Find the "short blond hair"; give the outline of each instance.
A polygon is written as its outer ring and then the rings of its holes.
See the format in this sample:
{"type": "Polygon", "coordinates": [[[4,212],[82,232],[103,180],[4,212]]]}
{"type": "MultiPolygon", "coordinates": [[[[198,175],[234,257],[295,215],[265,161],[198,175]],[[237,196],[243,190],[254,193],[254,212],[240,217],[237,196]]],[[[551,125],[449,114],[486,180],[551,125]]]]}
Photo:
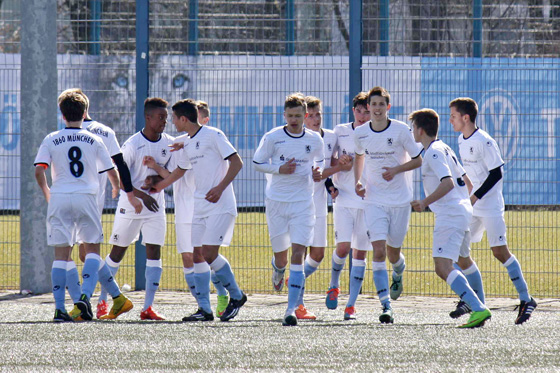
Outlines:
{"type": "Polygon", "coordinates": [[[305,96],[301,93],[300,92],[296,92],[287,96],[285,100],[284,110],[289,109],[287,108],[303,107],[305,113],[307,110],[307,105],[305,100],[305,96]]]}
{"type": "Polygon", "coordinates": [[[200,100],[196,101],[197,108],[199,113],[199,117],[204,118],[209,118],[210,116],[210,111],[208,103],[204,101],[200,100]]]}

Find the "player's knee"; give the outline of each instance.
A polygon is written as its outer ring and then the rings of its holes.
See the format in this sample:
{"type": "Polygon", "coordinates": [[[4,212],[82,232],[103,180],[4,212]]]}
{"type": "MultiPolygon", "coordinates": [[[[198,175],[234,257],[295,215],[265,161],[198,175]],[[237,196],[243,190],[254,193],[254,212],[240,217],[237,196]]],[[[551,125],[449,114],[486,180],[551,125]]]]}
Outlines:
{"type": "Polygon", "coordinates": [[[501,245],[503,246],[499,246],[493,247],[491,248],[494,256],[497,259],[502,263],[504,263],[511,257],[511,253],[506,245],[501,245]]]}

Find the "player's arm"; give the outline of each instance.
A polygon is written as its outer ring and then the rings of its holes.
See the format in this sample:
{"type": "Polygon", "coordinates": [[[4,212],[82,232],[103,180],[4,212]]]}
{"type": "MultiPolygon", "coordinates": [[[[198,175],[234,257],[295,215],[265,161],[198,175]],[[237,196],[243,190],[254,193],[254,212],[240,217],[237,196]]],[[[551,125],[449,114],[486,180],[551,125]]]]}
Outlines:
{"type": "Polygon", "coordinates": [[[48,166],[45,164],[37,164],[35,167],[35,177],[38,184],[47,202],[47,204],[50,200],[50,190],[48,186],[45,171],[48,166]]]}
{"type": "Polygon", "coordinates": [[[490,170],[488,175],[486,179],[482,184],[479,189],[476,190],[471,197],[471,203],[474,204],[478,200],[484,197],[502,178],[501,166],[494,169],[490,170]]]}
{"type": "Polygon", "coordinates": [[[411,205],[414,210],[418,212],[422,212],[426,207],[442,198],[447,194],[454,188],[454,184],[451,175],[442,179],[439,185],[434,192],[422,200],[416,200],[411,202],[411,205]]]}
{"type": "Polygon", "coordinates": [[[229,160],[229,165],[227,173],[219,184],[208,191],[205,197],[207,201],[214,203],[218,202],[222,194],[225,189],[234,179],[242,168],[244,163],[238,153],[234,153],[225,159],[229,160]]]}
{"type": "Polygon", "coordinates": [[[472,182],[466,173],[465,172],[462,176],[463,180],[464,180],[467,187],[467,188],[469,195],[471,194],[474,186],[473,186],[472,182]]]}
{"type": "Polygon", "coordinates": [[[169,177],[168,176],[172,173],[157,163],[153,157],[149,156],[145,156],[143,160],[143,164],[149,168],[154,170],[157,174],[163,178],[169,177]]]}
{"type": "Polygon", "coordinates": [[[382,174],[383,179],[387,181],[391,181],[397,174],[404,172],[410,171],[415,169],[421,167],[422,163],[422,156],[418,154],[418,156],[403,164],[393,167],[383,167],[384,171],[382,174]]]}
{"type": "Polygon", "coordinates": [[[350,171],[352,168],[353,162],[352,164],[352,159],[350,156],[350,161],[343,162],[339,162],[338,158],[332,157],[331,158],[331,167],[327,168],[324,169],[322,175],[323,179],[326,179],[335,174],[342,171],[350,171]]]}
{"type": "MultiPolygon", "coordinates": [[[[118,173],[120,177],[120,182],[129,202],[134,208],[136,213],[139,214],[143,208],[141,203],[138,200],[132,184],[130,170],[124,158],[123,153],[117,153],[111,157],[114,163],[117,167],[118,173]]],[[[153,202],[157,207],[157,202],[156,204],[152,197],[152,201],[147,200],[145,201],[140,197],[139,197],[150,211],[154,211],[147,206],[153,206],[153,202]]]]}
{"type": "Polygon", "coordinates": [[[170,173],[167,177],[160,181],[156,184],[153,187],[154,192],[157,193],[161,191],[176,181],[183,177],[185,173],[188,170],[177,167],[174,171],[170,173]]]}
{"type": "Polygon", "coordinates": [[[357,195],[363,198],[365,195],[366,190],[365,189],[362,185],[360,181],[364,168],[365,161],[365,157],[364,154],[355,154],[354,167],[355,189],[357,195]]]}
{"type": "Polygon", "coordinates": [[[117,198],[120,190],[120,181],[119,176],[116,170],[112,169],[107,171],[108,178],[111,184],[112,188],[112,197],[113,199],[117,198]]]}

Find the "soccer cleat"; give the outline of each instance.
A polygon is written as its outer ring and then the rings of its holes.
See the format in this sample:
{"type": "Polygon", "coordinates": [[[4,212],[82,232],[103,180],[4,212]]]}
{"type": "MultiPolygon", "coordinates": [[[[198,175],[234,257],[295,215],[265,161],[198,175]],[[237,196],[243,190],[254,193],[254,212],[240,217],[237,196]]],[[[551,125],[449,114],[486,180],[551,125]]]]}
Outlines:
{"type": "Polygon", "coordinates": [[[129,311],[134,307],[131,301],[121,293],[119,296],[113,299],[113,305],[110,311],[105,315],[99,318],[105,320],[112,319],[116,319],[120,315],[129,311]]]}
{"type": "Polygon", "coordinates": [[[57,310],[56,308],[55,313],[53,320],[55,322],[69,322],[73,321],[73,319],[66,311],[58,309],[57,310]]]}
{"type": "Polygon", "coordinates": [[[222,315],[227,307],[227,306],[229,302],[229,297],[226,295],[218,295],[217,297],[216,316],[218,317],[222,316],[222,315]]]}
{"type": "Polygon", "coordinates": [[[297,326],[297,318],[294,312],[290,314],[286,314],[282,322],[282,325],[285,326],[297,326]]]}
{"type": "Polygon", "coordinates": [[[393,311],[389,304],[388,306],[384,306],[383,309],[382,313],[379,317],[379,321],[382,323],[393,323],[394,321],[393,311]]]}
{"type": "Polygon", "coordinates": [[[491,318],[491,312],[487,309],[482,310],[484,311],[476,311],[472,312],[468,322],[462,325],[458,326],[458,328],[474,328],[483,326],[487,320],[491,318]]]}
{"type": "Polygon", "coordinates": [[[159,314],[150,306],[145,310],[141,312],[140,316],[141,320],[154,320],[159,321],[166,320],[164,316],[159,314]]]}
{"type": "Polygon", "coordinates": [[[455,310],[450,312],[449,316],[454,319],[458,318],[468,313],[471,313],[472,311],[469,305],[463,301],[461,299],[457,304],[457,305],[455,310]]]}
{"type": "Polygon", "coordinates": [[[235,300],[230,298],[229,303],[222,315],[220,316],[220,320],[223,321],[229,321],[229,320],[234,318],[238,313],[240,308],[244,305],[247,300],[247,296],[243,293],[242,294],[242,298],[238,300],[235,300]]]}
{"type": "Polygon", "coordinates": [[[521,324],[525,322],[531,317],[532,313],[535,309],[537,307],[537,303],[532,297],[529,302],[523,301],[515,308],[519,308],[518,316],[515,321],[515,324],[521,324]]]}
{"type": "Polygon", "coordinates": [[[403,290],[402,276],[400,276],[401,278],[397,281],[393,279],[393,281],[390,287],[390,298],[393,300],[397,300],[400,296],[403,290]]]}
{"type": "Polygon", "coordinates": [[[308,311],[304,305],[299,305],[297,309],[295,310],[295,314],[297,319],[306,320],[314,320],[316,319],[316,315],[309,311],[308,311]]]}
{"type": "Polygon", "coordinates": [[[331,309],[333,310],[337,308],[338,304],[338,298],[340,291],[340,289],[336,287],[331,287],[327,292],[326,301],[325,301],[327,309],[331,309]]]}
{"type": "Polygon", "coordinates": [[[80,309],[76,306],[78,305],[74,305],[74,307],[72,311],[71,310],[70,315],[73,320],[78,322],[85,321],[82,317],[82,313],[80,309]]]}
{"type": "Polygon", "coordinates": [[[345,309],[344,316],[344,320],[355,320],[356,318],[356,314],[354,305],[350,307],[346,307],[345,309]]]}
{"type": "Polygon", "coordinates": [[[97,311],[96,315],[97,319],[101,319],[101,318],[109,313],[109,309],[106,301],[104,299],[97,304],[97,311]]]}
{"type": "Polygon", "coordinates": [[[214,320],[214,316],[211,312],[209,313],[200,308],[196,311],[196,312],[188,316],[182,318],[182,321],[186,322],[207,321],[212,321],[214,320]]]}
{"type": "Polygon", "coordinates": [[[75,304],[81,312],[81,318],[85,321],[89,321],[93,319],[93,314],[92,310],[91,305],[88,298],[85,294],[81,294],[80,298],[76,304],[75,304]]]}
{"type": "Polygon", "coordinates": [[[284,285],[284,278],[285,270],[280,271],[276,269],[273,264],[273,266],[272,281],[274,289],[279,292],[280,291],[281,291],[284,285]]]}

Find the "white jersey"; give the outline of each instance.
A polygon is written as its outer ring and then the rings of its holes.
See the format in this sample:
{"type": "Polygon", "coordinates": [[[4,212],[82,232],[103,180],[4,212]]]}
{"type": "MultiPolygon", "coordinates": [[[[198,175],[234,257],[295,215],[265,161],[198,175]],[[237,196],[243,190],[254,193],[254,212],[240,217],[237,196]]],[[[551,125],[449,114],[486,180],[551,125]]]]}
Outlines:
{"type": "Polygon", "coordinates": [[[472,216],[472,209],[466,185],[462,177],[465,173],[455,154],[451,148],[440,140],[434,140],[425,151],[422,168],[423,183],[426,196],[432,194],[440,184],[442,179],[450,177],[454,184],[454,188],[439,200],[429,205],[430,209],[435,213],[436,219],[444,225],[453,226],[467,230],[472,216]],[[441,219],[442,215],[447,218],[441,219]]]}
{"type": "Polygon", "coordinates": [[[391,119],[384,130],[377,132],[373,130],[370,121],[355,129],[354,134],[356,145],[356,154],[365,155],[365,163],[363,176],[366,192],[365,201],[385,206],[396,207],[408,205],[412,200],[413,195],[412,184],[412,172],[405,172],[397,174],[391,181],[387,181],[381,176],[385,171],[382,167],[394,167],[406,163],[413,157],[419,156],[422,148],[415,142],[411,131],[408,125],[402,122],[391,119]]]}
{"type": "MultiPolygon", "coordinates": [[[[495,140],[486,132],[481,129],[477,129],[469,138],[464,138],[462,134],[459,137],[459,149],[462,161],[467,174],[473,184],[473,188],[472,193],[476,192],[481,186],[487,178],[490,170],[503,166],[504,162],[500,154],[499,148],[495,140]]],[[[503,177],[479,200],[473,205],[473,215],[485,217],[501,216],[504,212],[503,183],[503,177]]]]}
{"type": "Polygon", "coordinates": [[[92,194],[97,195],[99,187],[99,180],[98,173],[106,172],[114,167],[107,149],[99,137],[82,128],[66,128],[51,133],[45,137],[40,146],[34,164],[44,164],[51,167],[52,184],[50,188],[50,194],[62,193],[69,194],[92,194]]]}
{"type": "Polygon", "coordinates": [[[319,134],[304,128],[300,135],[291,135],[285,127],[275,127],[264,135],[254,155],[253,162],[260,164],[268,163],[277,166],[276,172],[271,175],[266,187],[266,197],[272,200],[282,202],[291,202],[306,201],[312,198],[314,188],[312,176],[312,167],[317,166],[323,169],[324,159],[324,142],[319,134]],[[292,158],[295,159],[296,167],[294,174],[278,174],[278,168],[292,158]]]}
{"type": "MultiPolygon", "coordinates": [[[[84,120],[84,125],[87,125],[86,129],[90,132],[95,134],[101,138],[104,144],[107,148],[111,157],[121,153],[121,150],[117,139],[115,133],[112,129],[105,125],[96,121],[88,120],[84,120]]],[[[103,173],[99,175],[99,183],[98,204],[102,207],[104,203],[105,197],[107,180],[108,178],[107,173],[103,173]]]]}
{"type": "MultiPolygon", "coordinates": [[[[339,191],[339,195],[336,199],[337,206],[341,207],[356,208],[363,209],[364,199],[356,194],[355,189],[354,167],[350,171],[341,171],[333,175],[333,181],[336,187],[339,191]]],[[[354,123],[346,123],[344,124],[340,124],[335,127],[334,131],[337,136],[337,148],[335,152],[339,160],[342,155],[348,155],[355,159],[355,154],[356,144],[354,138],[354,123]]]]}
{"type": "MultiPolygon", "coordinates": [[[[152,141],[146,138],[141,130],[133,135],[125,142],[121,148],[124,160],[130,169],[131,179],[133,187],[139,190],[144,183],[146,177],[153,175],[157,175],[157,172],[149,168],[142,163],[145,156],[150,156],[154,158],[157,164],[166,168],[172,156],[168,146],[174,142],[174,138],[166,133],[162,133],[157,141],[152,141]]],[[[128,200],[125,192],[121,190],[116,213],[130,219],[142,219],[165,214],[165,199],[163,191],[149,195],[158,202],[159,208],[157,212],[153,212],[144,207],[140,214],[136,214],[134,209],[128,200]]]]}
{"type": "MultiPolygon", "coordinates": [[[[173,196],[175,208],[175,223],[192,223],[194,207],[194,189],[195,191],[194,175],[192,170],[188,170],[182,178],[173,183],[173,196]]],[[[171,159],[168,167],[171,172],[177,167],[178,156],[173,155],[171,159]]],[[[175,142],[184,142],[189,140],[188,135],[183,135],[175,138],[175,142]]]]}
{"type": "MultiPolygon", "coordinates": [[[[315,208],[315,217],[323,217],[328,215],[328,208],[327,206],[328,194],[326,189],[324,180],[320,182],[314,182],[314,189],[313,196],[315,208]]],[[[336,146],[337,140],[336,136],[332,130],[326,129],[321,129],[321,137],[323,138],[324,146],[324,169],[331,167],[331,159],[334,150],[336,146]]]]}
{"type": "Polygon", "coordinates": [[[229,163],[228,158],[237,152],[222,131],[214,127],[202,126],[199,130],[193,137],[186,140],[183,148],[179,153],[177,164],[181,169],[192,169],[193,176],[195,185],[194,198],[194,207],[193,218],[200,218],[227,213],[237,216],[237,208],[233,185],[230,183],[223,192],[218,202],[214,203],[210,202],[205,199],[207,193],[221,182],[225,176],[229,168],[229,163]]]}

